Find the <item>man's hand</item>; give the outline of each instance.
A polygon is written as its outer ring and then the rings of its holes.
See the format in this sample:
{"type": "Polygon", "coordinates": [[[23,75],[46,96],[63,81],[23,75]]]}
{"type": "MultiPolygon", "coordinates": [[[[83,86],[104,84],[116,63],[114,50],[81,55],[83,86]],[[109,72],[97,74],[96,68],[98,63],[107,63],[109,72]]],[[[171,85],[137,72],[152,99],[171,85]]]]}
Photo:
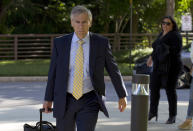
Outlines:
{"type": "Polygon", "coordinates": [[[49,113],[52,112],[48,110],[48,108],[52,108],[52,102],[50,101],[45,101],[43,105],[43,108],[45,108],[45,113],[49,113]]]}
{"type": "Polygon", "coordinates": [[[192,77],[193,70],[193,64],[190,70],[190,74],[192,77]]]}
{"type": "Polygon", "coordinates": [[[127,105],[127,98],[125,96],[124,98],[120,98],[119,101],[119,108],[120,112],[123,112],[125,109],[127,105]]]}
{"type": "Polygon", "coordinates": [[[146,63],[148,67],[152,67],[153,63],[152,59],[152,55],[151,57],[150,55],[146,63]]]}

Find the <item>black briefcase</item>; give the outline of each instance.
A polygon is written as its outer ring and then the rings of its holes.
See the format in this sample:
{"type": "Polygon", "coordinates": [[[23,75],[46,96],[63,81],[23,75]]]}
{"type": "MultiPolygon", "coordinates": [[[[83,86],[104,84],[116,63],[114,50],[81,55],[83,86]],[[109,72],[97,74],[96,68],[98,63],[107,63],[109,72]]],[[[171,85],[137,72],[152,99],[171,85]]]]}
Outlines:
{"type": "MultiPolygon", "coordinates": [[[[33,126],[32,126],[28,124],[24,124],[24,131],[57,131],[56,128],[56,126],[51,123],[47,121],[42,121],[42,112],[46,111],[44,110],[46,109],[42,109],[38,110],[40,111],[40,121],[35,124],[37,125],[33,126]]],[[[51,111],[53,110],[51,109],[50,109],[51,111]]]]}

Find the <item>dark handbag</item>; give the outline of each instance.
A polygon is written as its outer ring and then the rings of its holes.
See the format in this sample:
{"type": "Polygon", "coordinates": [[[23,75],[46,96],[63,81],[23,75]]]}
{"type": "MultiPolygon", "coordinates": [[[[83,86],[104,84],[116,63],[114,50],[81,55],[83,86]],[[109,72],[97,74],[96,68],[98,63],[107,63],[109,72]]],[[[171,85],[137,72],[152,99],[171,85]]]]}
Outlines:
{"type": "MultiPolygon", "coordinates": [[[[41,121],[37,122],[35,126],[32,126],[28,124],[24,124],[24,131],[57,131],[56,128],[56,126],[51,123],[47,121],[42,121],[42,112],[46,111],[44,110],[46,109],[42,109],[38,110],[40,111],[40,120],[41,121]]],[[[52,112],[52,109],[48,109],[51,110],[52,112]]]]}

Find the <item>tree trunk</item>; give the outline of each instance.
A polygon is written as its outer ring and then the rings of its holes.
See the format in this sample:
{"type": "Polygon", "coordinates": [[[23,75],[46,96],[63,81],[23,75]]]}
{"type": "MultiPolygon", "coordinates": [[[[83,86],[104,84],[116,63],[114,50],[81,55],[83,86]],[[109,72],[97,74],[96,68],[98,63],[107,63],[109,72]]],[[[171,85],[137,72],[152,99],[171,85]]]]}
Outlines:
{"type": "Polygon", "coordinates": [[[2,21],[2,19],[6,13],[6,12],[9,8],[14,2],[14,0],[11,1],[4,7],[3,8],[2,1],[0,1],[0,24],[2,21]]]}
{"type": "MultiPolygon", "coordinates": [[[[105,21],[105,24],[104,24],[104,32],[107,33],[109,32],[109,25],[110,25],[110,22],[109,19],[108,19],[105,21]]],[[[109,3],[108,2],[105,2],[105,5],[103,5],[104,6],[104,10],[105,12],[111,12],[109,11],[110,9],[109,9],[109,3]]],[[[110,17],[108,16],[108,13],[104,13],[105,14],[104,19],[110,17]]],[[[103,3],[104,4],[104,3],[103,3]]],[[[101,5],[102,6],[102,5],[101,5]]]]}
{"type": "MultiPolygon", "coordinates": [[[[1,18],[3,9],[2,5],[2,1],[0,0],[0,18],[1,18]]],[[[0,20],[1,20],[2,19],[0,19],[0,20]]]]}
{"type": "Polygon", "coordinates": [[[120,16],[116,18],[115,23],[115,30],[114,34],[115,34],[114,38],[113,47],[113,51],[117,51],[118,50],[119,52],[120,48],[120,35],[119,35],[122,23],[123,18],[120,16]]]}
{"type": "MultiPolygon", "coordinates": [[[[136,34],[137,32],[138,27],[138,23],[139,19],[137,14],[133,14],[132,23],[132,34],[136,34]]],[[[136,41],[136,37],[132,36],[132,38],[129,43],[129,47],[127,48],[131,49],[134,48],[135,44],[134,46],[134,41],[136,41]]]]}
{"type": "Polygon", "coordinates": [[[190,6],[190,10],[192,18],[193,18],[193,1],[191,1],[190,6]]]}
{"type": "Polygon", "coordinates": [[[169,16],[174,17],[175,5],[175,0],[166,0],[166,16],[169,16]]]}
{"type": "Polygon", "coordinates": [[[119,29],[119,24],[120,20],[119,22],[118,17],[115,22],[115,30],[114,35],[115,33],[114,38],[113,47],[113,51],[121,50],[120,49],[120,42],[119,29]]]}

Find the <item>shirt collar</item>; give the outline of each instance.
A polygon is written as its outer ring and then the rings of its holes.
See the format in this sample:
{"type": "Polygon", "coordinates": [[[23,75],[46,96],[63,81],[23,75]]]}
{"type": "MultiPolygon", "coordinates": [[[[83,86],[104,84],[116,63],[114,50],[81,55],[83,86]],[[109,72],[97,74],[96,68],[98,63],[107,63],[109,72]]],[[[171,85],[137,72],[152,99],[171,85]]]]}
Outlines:
{"type": "MultiPolygon", "coordinates": [[[[74,31],[72,41],[74,43],[78,41],[79,39],[74,31]]],[[[85,43],[89,42],[89,31],[86,36],[82,39],[85,43]]]]}

